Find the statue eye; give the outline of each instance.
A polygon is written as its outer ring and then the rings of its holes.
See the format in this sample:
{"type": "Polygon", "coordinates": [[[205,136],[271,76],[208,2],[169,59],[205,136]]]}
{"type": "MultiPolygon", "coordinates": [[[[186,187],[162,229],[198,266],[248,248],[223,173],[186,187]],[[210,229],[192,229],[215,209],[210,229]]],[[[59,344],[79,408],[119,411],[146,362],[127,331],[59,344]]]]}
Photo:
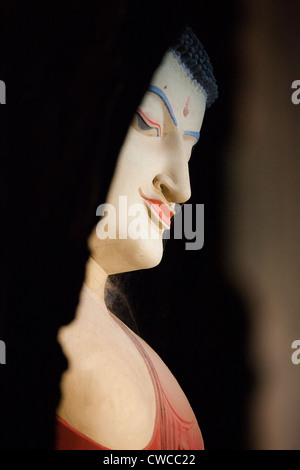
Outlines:
{"type": "Polygon", "coordinates": [[[151,125],[147,122],[147,118],[143,116],[142,116],[140,111],[136,111],[137,123],[137,125],[138,129],[148,134],[146,135],[159,137],[160,135],[160,127],[157,123],[157,125],[151,125]]]}

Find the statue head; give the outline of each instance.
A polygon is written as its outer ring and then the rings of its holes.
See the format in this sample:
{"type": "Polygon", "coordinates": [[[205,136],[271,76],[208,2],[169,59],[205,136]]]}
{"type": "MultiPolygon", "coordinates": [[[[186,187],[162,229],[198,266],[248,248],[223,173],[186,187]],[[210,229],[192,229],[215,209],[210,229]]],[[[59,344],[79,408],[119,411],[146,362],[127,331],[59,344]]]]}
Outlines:
{"type": "Polygon", "coordinates": [[[189,161],[193,148],[198,142],[205,111],[217,98],[217,87],[209,59],[203,47],[190,28],[186,28],[178,40],[165,55],[160,65],[152,77],[149,87],[135,113],[119,155],[105,205],[99,206],[97,215],[103,216],[88,240],[92,258],[104,269],[107,274],[111,274],[154,267],[161,261],[163,250],[163,233],[170,228],[176,205],[186,202],[190,197],[189,161]]]}

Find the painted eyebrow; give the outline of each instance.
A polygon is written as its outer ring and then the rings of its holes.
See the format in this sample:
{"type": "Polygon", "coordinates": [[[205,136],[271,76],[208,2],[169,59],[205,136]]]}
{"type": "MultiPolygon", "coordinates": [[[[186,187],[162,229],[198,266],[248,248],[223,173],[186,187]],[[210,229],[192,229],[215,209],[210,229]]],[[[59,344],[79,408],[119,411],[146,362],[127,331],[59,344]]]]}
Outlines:
{"type": "Polygon", "coordinates": [[[167,97],[163,91],[158,87],[153,85],[150,85],[148,89],[151,92],[159,96],[162,100],[166,106],[169,113],[173,122],[175,124],[176,128],[178,124],[174,113],[170,103],[167,97]]]}
{"type": "MultiPolygon", "coordinates": [[[[177,127],[178,123],[171,105],[166,95],[159,87],[152,85],[150,85],[148,89],[151,92],[155,94],[160,97],[166,106],[172,120],[176,127],[177,127]]],[[[189,135],[196,138],[198,142],[200,136],[200,132],[185,130],[184,133],[185,135],[189,135]]]]}
{"type": "Polygon", "coordinates": [[[200,138],[200,132],[185,130],[184,133],[186,135],[188,135],[196,138],[198,142],[200,138]]]}

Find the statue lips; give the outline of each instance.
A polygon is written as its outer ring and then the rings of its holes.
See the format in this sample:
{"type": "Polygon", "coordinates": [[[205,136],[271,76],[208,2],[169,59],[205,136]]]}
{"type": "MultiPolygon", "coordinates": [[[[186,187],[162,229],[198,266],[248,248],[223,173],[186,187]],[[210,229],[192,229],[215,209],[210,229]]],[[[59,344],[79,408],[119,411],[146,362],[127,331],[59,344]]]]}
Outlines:
{"type": "Polygon", "coordinates": [[[146,197],[141,194],[141,196],[150,206],[159,217],[168,230],[169,229],[171,225],[171,218],[173,217],[174,213],[169,208],[166,204],[159,200],[151,199],[150,199],[146,197]]]}

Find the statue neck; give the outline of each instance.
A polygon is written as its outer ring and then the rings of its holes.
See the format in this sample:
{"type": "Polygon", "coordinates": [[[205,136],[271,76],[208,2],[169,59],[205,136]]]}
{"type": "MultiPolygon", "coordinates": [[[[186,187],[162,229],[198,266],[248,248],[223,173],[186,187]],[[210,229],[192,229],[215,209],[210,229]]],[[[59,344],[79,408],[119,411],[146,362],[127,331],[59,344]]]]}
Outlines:
{"type": "Polygon", "coordinates": [[[108,276],[102,267],[91,257],[87,261],[86,270],[85,283],[100,300],[104,301],[105,286],[108,276]]]}

